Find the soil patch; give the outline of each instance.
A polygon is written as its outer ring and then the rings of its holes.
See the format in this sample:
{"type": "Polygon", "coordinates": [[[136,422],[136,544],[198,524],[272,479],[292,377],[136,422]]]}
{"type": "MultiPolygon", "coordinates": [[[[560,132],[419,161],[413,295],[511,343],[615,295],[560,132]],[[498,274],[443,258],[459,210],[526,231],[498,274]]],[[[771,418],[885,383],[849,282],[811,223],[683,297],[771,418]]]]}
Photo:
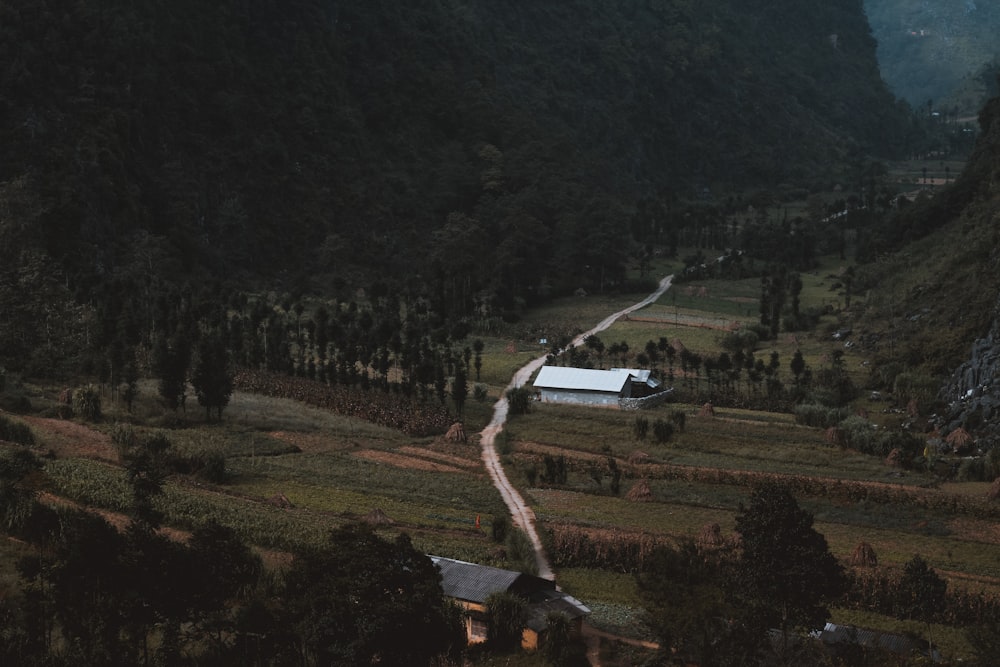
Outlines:
{"type": "Polygon", "coordinates": [[[409,446],[404,446],[397,450],[399,453],[427,459],[431,459],[442,463],[467,469],[473,471],[481,471],[482,463],[480,459],[474,460],[441,452],[409,446]]]}
{"type": "Polygon", "coordinates": [[[30,416],[18,416],[29,425],[36,435],[41,447],[49,449],[59,458],[81,458],[98,459],[117,462],[118,456],[111,439],[108,435],[88,426],[68,420],[30,416]]]}
{"type": "Polygon", "coordinates": [[[446,472],[468,474],[467,470],[458,467],[411,456],[379,450],[362,450],[352,455],[379,463],[383,463],[401,468],[437,472],[446,472]]]}

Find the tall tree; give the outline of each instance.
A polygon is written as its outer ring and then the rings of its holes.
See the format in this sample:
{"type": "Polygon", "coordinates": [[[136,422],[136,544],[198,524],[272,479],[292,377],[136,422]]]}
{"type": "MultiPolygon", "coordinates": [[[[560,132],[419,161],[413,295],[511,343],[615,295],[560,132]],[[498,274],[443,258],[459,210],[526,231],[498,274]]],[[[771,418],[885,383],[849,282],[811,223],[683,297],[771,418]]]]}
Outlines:
{"type": "Polygon", "coordinates": [[[675,655],[680,659],[707,667],[720,664],[727,651],[729,620],[734,617],[735,610],[727,592],[727,573],[721,554],[701,551],[694,543],[686,542],[677,547],[662,546],[655,551],[637,577],[639,592],[649,625],[658,635],[663,655],[675,655]]]}
{"type": "Polygon", "coordinates": [[[211,421],[212,409],[216,409],[217,417],[221,420],[223,409],[228,405],[233,389],[232,376],[229,365],[228,353],[221,338],[215,334],[210,334],[203,337],[198,346],[197,358],[191,379],[199,404],[206,408],[206,417],[211,421]]]}
{"type": "Polygon", "coordinates": [[[812,630],[822,626],[829,617],[828,604],[846,591],[847,579],[843,569],[830,552],[825,538],[813,528],[813,516],[801,508],[788,490],[781,485],[770,483],[753,488],[748,506],[742,506],[736,518],[736,532],[741,536],[742,550],[737,566],[740,604],[751,613],[750,618],[761,624],[758,630],[779,629],[784,639],[782,649],[788,649],[787,637],[790,631],[796,629],[812,630]]]}

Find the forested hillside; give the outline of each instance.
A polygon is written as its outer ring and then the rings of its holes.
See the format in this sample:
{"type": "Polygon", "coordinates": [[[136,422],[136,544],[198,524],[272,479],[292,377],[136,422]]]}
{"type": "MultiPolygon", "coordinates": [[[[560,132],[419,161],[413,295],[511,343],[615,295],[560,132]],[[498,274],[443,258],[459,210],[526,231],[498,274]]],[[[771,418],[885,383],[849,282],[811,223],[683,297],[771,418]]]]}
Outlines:
{"type": "Polygon", "coordinates": [[[878,54],[883,76],[895,94],[909,102],[914,108],[949,113],[953,108],[962,113],[975,112],[987,96],[996,95],[995,63],[1000,55],[996,37],[1000,24],[1000,4],[986,1],[941,2],[936,0],[865,0],[865,8],[878,44],[878,54]]]}
{"type": "Polygon", "coordinates": [[[0,244],[6,257],[1,278],[5,364],[20,366],[40,337],[54,350],[108,344],[125,312],[145,313],[130,328],[155,328],[153,311],[205,294],[264,286],[282,293],[352,294],[360,286],[426,296],[440,315],[501,314],[554,293],[618,285],[634,240],[669,242],[686,222],[682,202],[728,194],[731,189],[783,183],[806,188],[851,180],[866,155],[890,156],[924,148],[923,134],[882,85],[860,0],[821,3],[621,0],[524,3],[474,0],[378,1],[269,0],[200,2],[6,0],[0,3],[0,139],[0,244]],[[81,324],[95,307],[99,325],[81,324]]]}

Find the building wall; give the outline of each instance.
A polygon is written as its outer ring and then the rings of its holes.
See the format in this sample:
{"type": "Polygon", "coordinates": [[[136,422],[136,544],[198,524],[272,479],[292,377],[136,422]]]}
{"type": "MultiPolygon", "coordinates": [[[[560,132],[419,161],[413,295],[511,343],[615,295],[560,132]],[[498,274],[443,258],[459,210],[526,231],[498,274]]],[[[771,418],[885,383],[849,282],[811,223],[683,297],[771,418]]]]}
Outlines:
{"type": "Polygon", "coordinates": [[[556,389],[540,388],[541,401],[546,402],[609,406],[619,406],[619,394],[607,392],[598,392],[583,390],[556,389]]]}

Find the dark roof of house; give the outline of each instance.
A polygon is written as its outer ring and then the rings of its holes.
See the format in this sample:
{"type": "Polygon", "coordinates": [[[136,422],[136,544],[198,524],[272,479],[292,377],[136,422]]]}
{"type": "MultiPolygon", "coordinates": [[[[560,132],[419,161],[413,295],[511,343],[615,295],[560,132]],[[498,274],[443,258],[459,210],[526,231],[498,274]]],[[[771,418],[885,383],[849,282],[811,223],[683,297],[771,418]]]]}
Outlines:
{"type": "Polygon", "coordinates": [[[444,594],[449,597],[482,604],[491,593],[510,590],[520,578],[530,576],[517,572],[440,557],[431,556],[432,561],[439,567],[442,577],[442,586],[444,594]]]}
{"type": "Polygon", "coordinates": [[[523,596],[528,602],[527,626],[537,631],[545,630],[547,613],[555,611],[564,613],[571,618],[577,618],[590,614],[590,609],[574,598],[556,589],[554,582],[528,574],[436,556],[429,556],[441,571],[443,592],[447,597],[482,604],[490,594],[497,592],[511,592],[523,596]]]}

